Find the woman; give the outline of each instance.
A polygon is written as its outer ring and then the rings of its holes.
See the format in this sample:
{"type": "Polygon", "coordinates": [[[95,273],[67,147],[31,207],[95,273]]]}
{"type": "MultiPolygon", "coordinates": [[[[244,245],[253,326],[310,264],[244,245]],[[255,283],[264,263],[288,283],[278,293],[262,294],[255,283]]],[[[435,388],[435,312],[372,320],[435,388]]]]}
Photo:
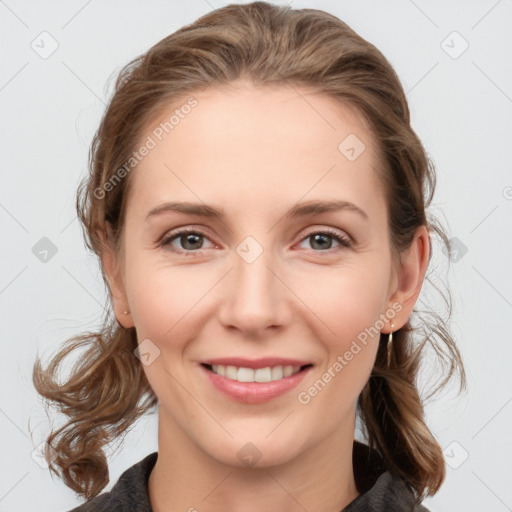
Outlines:
{"type": "Polygon", "coordinates": [[[90,175],[79,189],[77,206],[88,246],[98,255],[112,305],[101,332],[76,336],[44,370],[38,360],[33,371],[36,390],[68,416],[69,422],[48,437],[49,467],[88,502],[74,510],[201,511],[311,510],[355,512],[364,510],[423,511],[422,499],[439,491],[445,474],[442,450],[426,424],[416,382],[422,348],[431,343],[449,366],[445,380],[459,370],[462,388],[465,382],[461,357],[443,321],[432,311],[423,316],[414,311],[430,260],[432,233],[449,243],[441,228],[425,214],[434,192],[435,174],[411,125],[405,95],[395,72],[382,54],[333,15],[314,9],[295,10],[257,2],[223,7],[170,35],[123,69],[90,151],[90,175]],[[109,493],[99,494],[108,482],[108,467],[103,448],[124,434],[138,417],[158,405],[158,450],[127,470],[109,493]],[[57,370],[66,356],[80,348],[86,348],[66,382],[57,382],[57,370]],[[360,418],[368,444],[354,440],[356,417],[360,418]]]}

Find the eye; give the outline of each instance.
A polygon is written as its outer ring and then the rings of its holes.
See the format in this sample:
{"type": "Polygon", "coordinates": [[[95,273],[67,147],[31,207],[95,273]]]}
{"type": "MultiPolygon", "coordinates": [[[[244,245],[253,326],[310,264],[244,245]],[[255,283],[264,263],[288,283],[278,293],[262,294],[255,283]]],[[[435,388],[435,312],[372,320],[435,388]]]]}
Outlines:
{"type": "MultiPolygon", "coordinates": [[[[191,229],[182,229],[172,232],[167,235],[159,242],[159,246],[178,254],[189,256],[193,256],[204,248],[203,244],[204,240],[209,240],[203,232],[191,229]],[[175,243],[179,244],[182,248],[177,248],[175,243]]],[[[350,238],[338,231],[327,228],[323,229],[324,230],[312,232],[302,239],[302,243],[309,239],[313,248],[313,252],[324,252],[331,251],[332,247],[332,240],[335,240],[340,246],[332,250],[335,252],[352,246],[350,238]]]]}
{"type": "Polygon", "coordinates": [[[159,245],[175,253],[186,255],[186,256],[193,255],[203,249],[203,243],[208,237],[199,231],[190,229],[182,229],[169,234],[162,239],[159,245]],[[177,242],[181,245],[181,249],[177,249],[173,242],[177,242]]]}
{"type": "MultiPolygon", "coordinates": [[[[312,232],[302,239],[302,242],[309,240],[315,252],[323,252],[331,250],[332,246],[332,241],[333,239],[340,244],[341,248],[348,248],[352,246],[351,241],[346,235],[334,230],[326,228],[321,231],[312,232]]],[[[339,247],[334,249],[334,251],[343,250],[339,247]]]]}

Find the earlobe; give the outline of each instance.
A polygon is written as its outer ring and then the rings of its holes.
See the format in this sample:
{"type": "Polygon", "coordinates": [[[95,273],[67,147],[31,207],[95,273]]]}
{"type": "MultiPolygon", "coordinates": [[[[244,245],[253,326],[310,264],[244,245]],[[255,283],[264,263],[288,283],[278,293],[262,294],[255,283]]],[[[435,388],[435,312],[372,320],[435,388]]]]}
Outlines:
{"type": "Polygon", "coordinates": [[[118,268],[118,256],[114,251],[110,242],[110,238],[102,234],[101,237],[102,241],[101,260],[102,269],[109,288],[115,315],[120,325],[126,328],[129,328],[134,326],[130,313],[130,309],[128,303],[124,284],[121,273],[118,268]]]}
{"type": "Polygon", "coordinates": [[[416,303],[421,290],[426,271],[430,257],[430,238],[428,230],[426,226],[422,225],[416,231],[410,247],[401,253],[401,260],[397,265],[397,283],[395,291],[389,300],[389,307],[397,303],[401,304],[401,308],[394,318],[395,330],[401,328],[408,320],[416,303]]]}

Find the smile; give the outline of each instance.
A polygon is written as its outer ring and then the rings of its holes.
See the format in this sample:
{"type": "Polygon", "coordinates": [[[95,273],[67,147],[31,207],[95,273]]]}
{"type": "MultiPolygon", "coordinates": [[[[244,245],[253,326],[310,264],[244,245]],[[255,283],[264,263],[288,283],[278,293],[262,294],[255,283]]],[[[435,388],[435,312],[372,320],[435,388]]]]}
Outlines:
{"type": "Polygon", "coordinates": [[[289,377],[299,372],[304,367],[298,366],[281,366],[267,367],[255,369],[243,367],[220,365],[206,365],[210,370],[218,375],[240,382],[257,382],[262,383],[274,381],[289,377]]]}
{"type": "Polygon", "coordinates": [[[283,365],[261,366],[257,368],[250,368],[246,366],[236,366],[232,364],[215,364],[201,363],[199,366],[208,383],[216,390],[231,400],[247,404],[261,404],[277,398],[296,388],[313,368],[313,364],[297,365],[283,365]]]}

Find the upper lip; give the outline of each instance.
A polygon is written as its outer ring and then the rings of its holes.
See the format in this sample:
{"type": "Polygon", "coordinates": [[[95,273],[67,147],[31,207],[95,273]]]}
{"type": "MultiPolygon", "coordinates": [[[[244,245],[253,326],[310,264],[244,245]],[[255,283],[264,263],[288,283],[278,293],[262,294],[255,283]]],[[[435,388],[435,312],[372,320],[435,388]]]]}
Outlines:
{"type": "Polygon", "coordinates": [[[213,365],[234,366],[255,369],[279,366],[303,366],[312,364],[311,362],[302,360],[274,357],[267,357],[256,359],[248,359],[237,357],[231,357],[227,358],[220,358],[210,359],[202,361],[202,364],[213,365]]]}

